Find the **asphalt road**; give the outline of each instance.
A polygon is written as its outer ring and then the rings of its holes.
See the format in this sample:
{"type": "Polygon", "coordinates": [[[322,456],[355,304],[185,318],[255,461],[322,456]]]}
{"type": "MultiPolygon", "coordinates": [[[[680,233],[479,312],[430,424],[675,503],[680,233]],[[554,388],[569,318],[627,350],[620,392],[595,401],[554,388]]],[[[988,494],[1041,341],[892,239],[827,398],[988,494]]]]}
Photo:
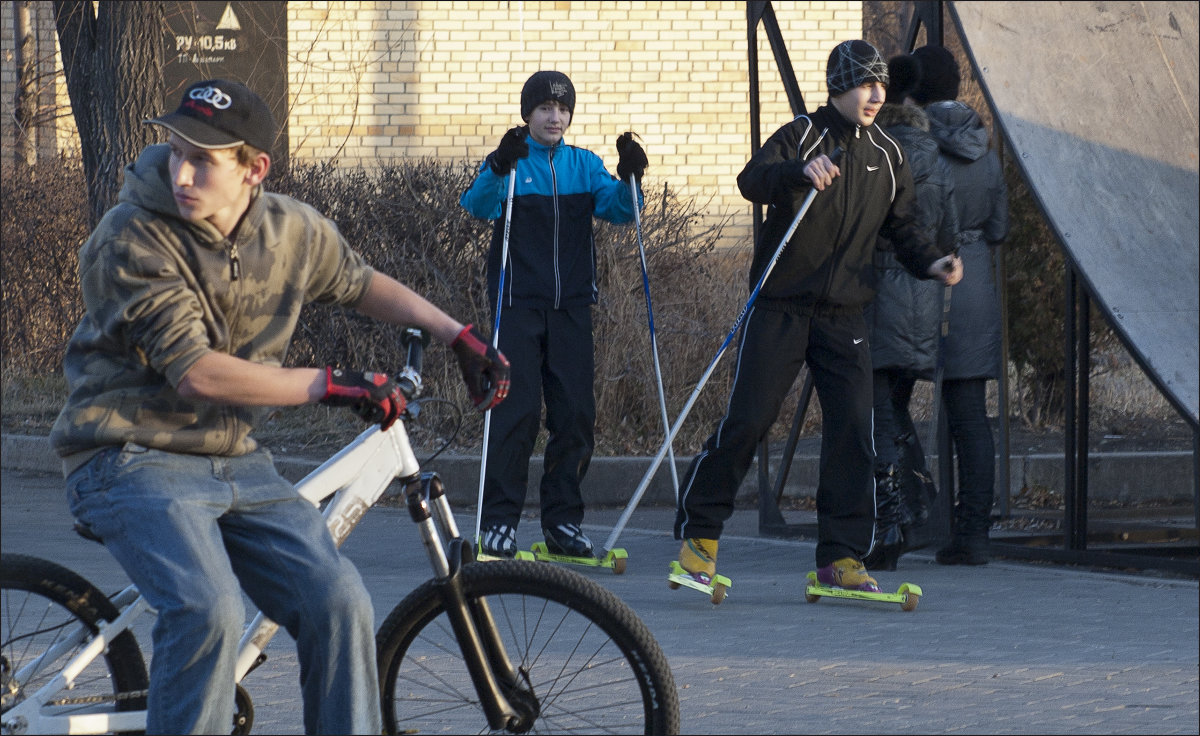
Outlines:
{"type": "MultiPolygon", "coordinates": [[[[728,599],[716,607],[701,593],[666,588],[665,569],[679,548],[670,536],[670,511],[640,508],[618,541],[631,558],[624,576],[603,569],[581,571],[623,598],[645,621],[669,657],[680,694],[685,734],[832,733],[1113,733],[1196,734],[1200,720],[1200,614],[1197,582],[1144,573],[1116,574],[1043,564],[995,562],[980,568],[941,567],[924,551],[905,556],[898,571],[877,576],[886,590],[906,581],[921,585],[925,594],[915,612],[903,613],[898,605],[826,599],[810,605],[803,600],[803,575],[813,565],[813,543],[758,538],[756,511],[737,511],[721,544],[720,571],[734,581],[728,599]]],[[[0,474],[2,550],[42,556],[72,567],[108,592],[123,586],[125,576],[102,548],[75,536],[66,513],[60,477],[5,469],[0,474]]],[[[344,549],[359,567],[374,599],[378,622],[414,586],[429,576],[428,565],[406,511],[375,507],[347,541],[344,549]]],[[[285,633],[268,647],[269,660],[244,683],[256,703],[255,733],[302,734],[295,653],[285,633]]],[[[584,527],[597,542],[607,538],[620,510],[590,510],[584,527]]],[[[521,546],[531,543],[536,520],[521,529],[521,546]]],[[[474,528],[473,513],[460,517],[462,529],[474,528]]],[[[148,631],[138,635],[148,651],[148,631]]]]}

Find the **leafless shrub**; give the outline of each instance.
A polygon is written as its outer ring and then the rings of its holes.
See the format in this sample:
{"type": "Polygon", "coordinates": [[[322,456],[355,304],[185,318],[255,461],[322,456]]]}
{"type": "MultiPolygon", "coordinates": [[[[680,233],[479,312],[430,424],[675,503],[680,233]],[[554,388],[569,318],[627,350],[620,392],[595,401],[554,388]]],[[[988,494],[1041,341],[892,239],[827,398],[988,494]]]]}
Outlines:
{"type": "Polygon", "coordinates": [[[0,318],[2,325],[4,370],[31,373],[59,370],[63,349],[83,311],[78,289],[77,252],[88,235],[86,190],[82,168],[78,162],[66,159],[43,161],[36,170],[6,165],[0,179],[0,243],[0,264],[2,299],[0,318]]]}
{"type": "MultiPolygon", "coordinates": [[[[472,164],[421,160],[383,167],[376,171],[339,171],[330,166],[298,166],[277,188],[310,203],[335,220],[351,244],[382,272],[393,275],[462,321],[476,322],[490,335],[491,309],[487,299],[485,266],[493,225],[471,217],[458,205],[459,194],[469,186],[475,174],[472,164]]],[[[721,341],[745,291],[744,254],[716,250],[723,223],[703,228],[699,209],[693,201],[679,200],[665,183],[661,188],[647,186],[643,236],[664,389],[670,420],[674,420],[721,341]]],[[[600,455],[656,452],[664,435],[635,227],[596,223],[600,300],[594,312],[596,356],[597,451],[600,455]]],[[[289,360],[296,364],[335,363],[393,369],[402,362],[396,330],[342,310],[314,305],[306,309],[289,360]]],[[[696,449],[719,414],[728,390],[728,375],[715,375],[677,440],[676,447],[696,449]]],[[[456,364],[448,351],[436,348],[428,353],[424,374],[431,392],[467,406],[456,364]]],[[[461,448],[476,448],[481,442],[482,422],[467,420],[459,437],[461,448]]]]}
{"type": "MultiPolygon", "coordinates": [[[[458,204],[459,195],[472,181],[475,168],[469,163],[416,160],[371,171],[339,169],[329,164],[294,165],[272,188],[310,203],[334,219],[351,244],[376,268],[401,280],[459,319],[481,325],[490,335],[491,309],[486,296],[485,265],[492,224],[472,218],[458,204]]],[[[81,169],[67,160],[44,163],[35,179],[5,172],[2,183],[2,332],[5,428],[12,432],[17,415],[45,430],[63,398],[62,381],[42,381],[39,376],[60,376],[62,351],[83,311],[78,292],[75,255],[86,236],[87,206],[81,169]],[[58,393],[48,402],[20,401],[17,393],[46,390],[58,393]]],[[[703,203],[677,198],[667,182],[646,182],[643,239],[668,420],[674,422],[721,345],[748,296],[749,247],[718,249],[723,224],[702,225],[703,203]]],[[[660,449],[664,433],[635,227],[596,223],[600,300],[594,311],[596,357],[597,455],[651,454],[660,449]]],[[[289,355],[289,365],[337,365],[394,372],[403,362],[398,330],[340,308],[312,305],[304,311],[289,355]]],[[[1045,265],[1046,252],[1030,250],[1030,266],[1010,265],[1010,289],[1028,273],[1044,277],[1028,283],[1022,301],[1034,311],[1018,321],[1034,328],[1030,336],[1019,330],[1012,335],[1014,355],[1030,348],[1035,334],[1044,344],[1041,360],[1051,365],[1061,340],[1057,277],[1045,265]]],[[[361,427],[322,407],[281,412],[264,431],[272,445],[299,448],[343,442],[361,427]]],[[[1114,407],[1105,417],[1150,409],[1169,417],[1172,412],[1123,353],[1102,352],[1093,375],[1121,377],[1098,399],[1114,407]]],[[[677,457],[695,453],[723,413],[730,388],[736,346],[731,346],[696,401],[674,444],[677,457]]],[[[455,361],[447,349],[432,347],[425,363],[426,393],[468,407],[455,361]]],[[[1053,406],[1038,389],[1046,380],[1017,366],[1010,405],[1018,416],[1033,425],[1050,423],[1053,406]]],[[[483,422],[469,410],[453,450],[479,451],[483,422]]],[[[457,419],[453,412],[429,408],[424,431],[433,439],[449,436],[457,419]]],[[[776,441],[786,435],[800,396],[798,379],[771,434],[776,441]]],[[[814,396],[802,433],[819,433],[820,408],[814,396]]],[[[1033,235],[1019,235],[1022,249],[1030,249],[1033,235]]],[[[924,417],[921,399],[914,397],[916,418],[924,417]]]]}

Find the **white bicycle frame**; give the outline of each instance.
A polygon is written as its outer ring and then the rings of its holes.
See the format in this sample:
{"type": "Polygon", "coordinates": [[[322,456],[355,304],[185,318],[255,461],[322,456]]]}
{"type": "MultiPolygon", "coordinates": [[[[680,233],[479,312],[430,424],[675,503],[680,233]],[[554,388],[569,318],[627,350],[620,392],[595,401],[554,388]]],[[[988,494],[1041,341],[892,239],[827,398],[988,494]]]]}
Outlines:
{"type": "MultiPolygon", "coordinates": [[[[60,694],[73,688],[76,677],[107,650],[110,641],[132,626],[141,615],[154,612],[132,584],[110,599],[120,612],[116,620],[101,623],[95,636],[82,624],[53,647],[14,675],[19,682],[46,662],[52,662],[86,640],[87,646],[66,662],[54,678],[3,715],[5,730],[17,733],[93,734],[146,730],[146,711],[58,715],[46,712],[60,694]]],[[[301,496],[315,505],[332,496],[323,514],[330,532],[339,548],[369,508],[381,497],[394,480],[416,479],[420,472],[403,421],[396,421],[386,432],[373,425],[294,486],[301,496]]],[[[261,655],[279,627],[259,611],[247,627],[240,642],[235,674],[238,683],[265,658],[261,655]]],[[[422,536],[427,549],[440,542],[422,536]]],[[[434,571],[444,577],[450,568],[434,571]]],[[[443,561],[445,556],[430,556],[443,561]]]]}

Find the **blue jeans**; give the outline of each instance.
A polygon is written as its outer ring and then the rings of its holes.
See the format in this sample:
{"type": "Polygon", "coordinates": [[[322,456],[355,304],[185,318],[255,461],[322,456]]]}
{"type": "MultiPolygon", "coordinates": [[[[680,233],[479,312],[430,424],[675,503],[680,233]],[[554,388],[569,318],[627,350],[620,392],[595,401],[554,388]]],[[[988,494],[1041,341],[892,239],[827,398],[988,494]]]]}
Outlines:
{"type": "Polygon", "coordinates": [[[131,443],[102,451],[67,478],[68,503],[72,514],[98,535],[158,614],[153,630],[147,733],[228,733],[233,725],[235,655],[246,620],[242,591],[270,618],[287,630],[297,642],[306,733],[381,733],[371,600],[354,565],[338,552],[318,510],[298,495],[291,484],[276,472],[269,454],[262,451],[239,457],[185,455],[149,449],[131,443]]]}

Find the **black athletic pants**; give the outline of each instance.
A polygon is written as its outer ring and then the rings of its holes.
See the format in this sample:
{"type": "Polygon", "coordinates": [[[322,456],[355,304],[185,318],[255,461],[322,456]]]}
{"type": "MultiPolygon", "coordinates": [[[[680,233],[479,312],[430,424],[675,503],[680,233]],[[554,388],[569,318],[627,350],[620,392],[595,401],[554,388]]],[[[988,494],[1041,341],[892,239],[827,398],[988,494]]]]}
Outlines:
{"type": "Polygon", "coordinates": [[[582,524],[584,509],[580,486],[591,459],[594,443],[595,410],[593,385],[594,363],[591,306],[582,306],[564,310],[505,307],[501,313],[498,347],[511,363],[511,384],[507,398],[492,410],[481,522],[482,528],[501,523],[516,527],[526,498],[529,462],[539,429],[543,398],[546,406],[547,439],[540,493],[543,528],[565,523],[582,524]]]}
{"type": "Polygon", "coordinates": [[[734,507],[734,499],[760,442],[777,418],[784,397],[792,386],[803,363],[808,362],[824,418],[817,495],[818,523],[817,566],[823,566],[847,556],[860,558],[868,552],[873,538],[875,516],[872,426],[872,367],[865,323],[861,312],[814,315],[798,315],[756,307],[751,311],[741,331],[733,389],[723,418],[692,462],[682,482],[674,532],[677,539],[692,537],[718,539],[734,507]]]}

